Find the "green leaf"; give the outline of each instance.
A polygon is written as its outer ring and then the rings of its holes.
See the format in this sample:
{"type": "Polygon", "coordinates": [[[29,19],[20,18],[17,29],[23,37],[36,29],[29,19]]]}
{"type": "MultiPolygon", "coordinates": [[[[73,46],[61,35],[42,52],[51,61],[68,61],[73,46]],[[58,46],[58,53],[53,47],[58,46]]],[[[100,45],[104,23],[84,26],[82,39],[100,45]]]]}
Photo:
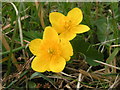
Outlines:
{"type": "Polygon", "coordinates": [[[36,72],[32,74],[30,78],[31,79],[35,78],[36,77],[41,77],[49,82],[54,86],[53,81],[53,80],[47,77],[43,74],[39,72],[36,72]]]}
{"type": "Polygon", "coordinates": [[[100,17],[102,18],[97,19],[95,23],[97,27],[97,31],[96,31],[98,39],[100,42],[103,42],[107,40],[113,39],[113,33],[112,35],[113,31],[111,30],[111,26],[109,22],[111,21],[107,20],[108,19],[104,17],[100,17]]]}
{"type": "Polygon", "coordinates": [[[97,60],[102,61],[103,59],[103,54],[99,52],[94,48],[92,46],[90,43],[84,41],[84,39],[83,41],[81,37],[77,36],[74,40],[71,41],[71,43],[73,47],[74,55],[80,53],[84,54],[86,58],[87,59],[85,59],[87,63],[93,66],[95,66],[100,65],[92,60],[97,60]]]}
{"type": "Polygon", "coordinates": [[[106,77],[113,76],[118,76],[116,75],[120,76],[120,73],[110,73],[106,74],[101,74],[104,76],[108,76],[106,77]]]}
{"type": "Polygon", "coordinates": [[[118,48],[114,49],[114,50],[110,56],[108,58],[106,62],[109,64],[113,59],[114,61],[115,56],[117,55],[120,50],[120,48],[118,48]]]}
{"type": "Polygon", "coordinates": [[[42,39],[43,33],[44,32],[35,31],[29,30],[31,31],[23,31],[24,36],[25,40],[32,40],[38,38],[42,39]]]}
{"type": "Polygon", "coordinates": [[[36,84],[34,82],[30,81],[28,83],[28,87],[31,88],[35,88],[36,86],[36,84]]]}

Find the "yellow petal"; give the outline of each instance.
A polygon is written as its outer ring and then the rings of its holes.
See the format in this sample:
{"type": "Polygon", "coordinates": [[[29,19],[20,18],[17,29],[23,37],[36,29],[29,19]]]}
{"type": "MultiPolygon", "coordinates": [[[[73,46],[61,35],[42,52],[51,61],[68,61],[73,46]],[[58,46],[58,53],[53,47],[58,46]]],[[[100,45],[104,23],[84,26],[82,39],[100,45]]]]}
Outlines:
{"type": "Polygon", "coordinates": [[[50,12],[49,19],[51,23],[53,28],[59,33],[61,33],[62,32],[64,28],[64,22],[65,24],[64,19],[65,16],[62,14],[58,12],[52,12],[51,14],[50,12]]]}
{"type": "Polygon", "coordinates": [[[38,55],[40,53],[40,49],[41,41],[43,40],[39,39],[35,39],[31,41],[29,45],[29,48],[31,52],[35,55],[38,55]]]}
{"type": "Polygon", "coordinates": [[[47,59],[43,57],[35,57],[32,62],[31,66],[34,71],[40,72],[44,72],[47,71],[45,70],[50,71],[49,66],[49,61],[50,63],[49,59],[50,60],[49,58],[47,59]]]}
{"type": "Polygon", "coordinates": [[[59,38],[57,33],[52,27],[48,26],[47,28],[46,26],[43,36],[43,40],[52,41],[59,41],[59,38]]]}
{"type": "Polygon", "coordinates": [[[76,34],[72,32],[68,31],[66,31],[62,33],[59,35],[59,37],[64,39],[71,40],[74,38],[75,38],[76,34]]]}
{"type": "Polygon", "coordinates": [[[68,12],[67,17],[69,17],[71,19],[72,23],[72,24],[77,25],[82,21],[83,17],[82,11],[78,8],[74,8],[68,12]]]}
{"type": "Polygon", "coordinates": [[[70,56],[74,55],[73,54],[73,50],[72,46],[69,41],[65,40],[66,39],[61,39],[61,43],[60,41],[62,53],[61,54],[63,55],[60,55],[64,58],[65,58],[66,61],[69,61],[70,60],[70,56]]]}
{"type": "Polygon", "coordinates": [[[70,30],[72,31],[70,32],[77,33],[83,33],[89,31],[91,29],[86,25],[78,25],[70,30]]]}
{"type": "Polygon", "coordinates": [[[61,72],[64,68],[66,64],[66,63],[65,59],[59,56],[53,56],[51,59],[50,66],[50,70],[54,72],[61,72]]]}

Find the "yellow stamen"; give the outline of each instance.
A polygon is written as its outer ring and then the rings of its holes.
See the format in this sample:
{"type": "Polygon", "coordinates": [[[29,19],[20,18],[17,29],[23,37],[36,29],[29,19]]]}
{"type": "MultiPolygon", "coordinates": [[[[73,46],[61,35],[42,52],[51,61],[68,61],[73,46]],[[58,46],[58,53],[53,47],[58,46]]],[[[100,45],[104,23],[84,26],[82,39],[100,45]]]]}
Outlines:
{"type": "Polygon", "coordinates": [[[55,54],[55,51],[53,49],[49,48],[48,53],[51,54],[55,54]]]}

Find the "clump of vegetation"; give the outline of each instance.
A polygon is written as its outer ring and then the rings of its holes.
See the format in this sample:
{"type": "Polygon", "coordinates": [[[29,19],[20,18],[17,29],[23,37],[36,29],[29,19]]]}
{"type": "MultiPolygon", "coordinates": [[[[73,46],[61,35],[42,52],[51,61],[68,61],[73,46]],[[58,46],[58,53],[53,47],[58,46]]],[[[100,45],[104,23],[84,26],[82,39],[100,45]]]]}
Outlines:
{"type": "Polygon", "coordinates": [[[82,2],[19,2],[11,3],[3,2],[2,5],[2,27],[0,39],[2,46],[2,51],[0,54],[2,57],[0,62],[2,63],[2,88],[11,88],[15,89],[19,88],[23,89],[24,88],[39,88],[66,89],[64,88],[72,89],[76,88],[80,89],[91,88],[98,88],[103,89],[120,88],[120,24],[119,3],[115,2],[86,2],[88,3],[82,2]],[[49,19],[49,14],[56,11],[65,15],[71,10],[76,7],[82,10],[83,14],[83,19],[81,24],[86,25],[91,29],[89,31],[81,34],[77,34],[75,38],[69,41],[73,48],[73,55],[66,65],[63,71],[58,73],[52,72],[35,72],[31,67],[31,63],[35,57],[30,51],[28,47],[30,42],[35,39],[40,38],[38,39],[43,39],[43,33],[46,26],[51,26],[49,19]]]}

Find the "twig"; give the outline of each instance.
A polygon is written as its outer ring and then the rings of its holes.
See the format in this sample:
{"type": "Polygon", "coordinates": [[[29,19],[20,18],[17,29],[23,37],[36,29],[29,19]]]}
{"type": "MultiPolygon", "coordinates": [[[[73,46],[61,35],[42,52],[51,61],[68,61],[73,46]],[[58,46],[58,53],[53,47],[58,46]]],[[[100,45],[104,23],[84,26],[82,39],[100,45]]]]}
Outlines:
{"type": "MultiPolygon", "coordinates": [[[[5,26],[1,29],[4,30],[10,27],[12,25],[10,24],[9,24],[5,26]]],[[[26,16],[21,17],[20,21],[21,19],[21,21],[29,17],[30,16],[24,15],[26,16]]],[[[16,21],[14,21],[13,24],[16,24],[16,21]]]]}
{"type": "Polygon", "coordinates": [[[2,83],[0,83],[0,90],[4,89],[3,88],[2,83]]]}
{"type": "Polygon", "coordinates": [[[79,90],[80,86],[80,82],[82,81],[82,74],[80,73],[78,77],[77,89],[75,90],[79,90]]]}
{"type": "Polygon", "coordinates": [[[67,84],[64,86],[69,89],[67,90],[74,90],[67,84]]]}
{"type": "MultiPolygon", "coordinates": [[[[80,83],[83,79],[81,72],[78,77],[77,90],[81,89],[80,88],[80,83]]],[[[93,66],[91,66],[90,66],[87,71],[88,73],[89,71],[92,67],[93,66]]]]}
{"type": "Polygon", "coordinates": [[[33,56],[28,60],[27,61],[24,65],[21,70],[18,74],[20,75],[24,70],[25,68],[29,66],[30,62],[32,61],[35,56],[33,56]]]}
{"type": "Polygon", "coordinates": [[[116,40],[120,39],[120,37],[117,37],[119,38],[109,40],[99,43],[98,43],[94,45],[91,46],[95,46],[108,43],[116,40]]]}
{"type": "MultiPolygon", "coordinates": [[[[11,50],[10,49],[10,47],[5,38],[4,35],[3,36],[1,29],[0,31],[0,39],[7,51],[11,50]]],[[[17,61],[15,57],[14,58],[14,54],[12,54],[12,60],[13,58],[12,62],[16,67],[19,72],[20,68],[20,67],[17,63],[17,61]]]]}
{"type": "MultiPolygon", "coordinates": [[[[111,64],[109,63],[113,63],[112,62],[115,58],[115,57],[118,53],[120,49],[120,48],[115,48],[113,52],[111,54],[111,49],[112,45],[109,50],[109,54],[110,54],[106,61],[106,63],[111,64]]],[[[110,70],[107,65],[106,67],[105,65],[105,69],[106,73],[110,73],[110,70]]],[[[113,72],[113,67],[112,70],[113,72]]],[[[115,66],[114,64],[113,66],[115,66]]],[[[118,44],[118,46],[119,46],[119,45],[118,44]]]]}
{"type": "Polygon", "coordinates": [[[111,45],[109,50],[110,56],[111,54],[111,49],[114,47],[120,47],[120,45],[111,45]]]}
{"type": "Polygon", "coordinates": [[[1,60],[0,59],[0,63],[7,61],[9,58],[10,57],[6,57],[1,60]]]}
{"type": "Polygon", "coordinates": [[[38,17],[39,15],[41,25],[44,30],[45,27],[44,18],[44,14],[43,9],[41,5],[40,2],[39,2],[36,0],[35,1],[36,8],[38,11],[38,17]],[[40,4],[40,8],[39,5],[39,3],[40,4]]]}
{"type": "Polygon", "coordinates": [[[120,78],[118,79],[119,76],[119,74],[117,76],[114,83],[110,87],[108,90],[111,90],[111,88],[116,88],[117,85],[120,83],[120,78]],[[117,79],[118,79],[118,80],[117,79]]]}
{"type": "Polygon", "coordinates": [[[107,66],[120,70],[120,68],[119,67],[115,67],[115,66],[108,64],[97,60],[93,60],[96,62],[107,66]]]}
{"type": "Polygon", "coordinates": [[[11,30],[5,33],[5,35],[9,34],[9,33],[14,31],[14,29],[11,30]]]}
{"type": "MultiPolygon", "coordinates": [[[[19,30],[20,34],[21,46],[25,46],[23,44],[23,37],[21,24],[20,20],[20,16],[18,12],[17,8],[14,3],[11,2],[11,3],[13,6],[16,12],[16,14],[18,18],[18,22],[19,30]]],[[[22,52],[23,50],[23,55],[25,58],[25,53],[23,48],[22,52]]]]}
{"type": "Polygon", "coordinates": [[[81,69],[80,70],[79,69],[80,73],[85,74],[83,75],[88,76],[98,80],[105,81],[94,74],[89,73],[81,69]]]}
{"type": "Polygon", "coordinates": [[[79,70],[73,69],[75,68],[66,67],[66,68],[75,72],[78,72],[79,74],[79,70]]]}
{"type": "Polygon", "coordinates": [[[69,77],[72,77],[76,78],[76,76],[72,76],[67,74],[63,72],[59,72],[62,74],[69,77]]]}
{"type": "Polygon", "coordinates": [[[105,69],[101,69],[93,72],[94,73],[99,73],[103,71],[105,71],[105,69]]]}
{"type": "Polygon", "coordinates": [[[84,84],[80,84],[83,86],[90,89],[90,88],[94,88],[96,87],[92,87],[84,84]]]}

